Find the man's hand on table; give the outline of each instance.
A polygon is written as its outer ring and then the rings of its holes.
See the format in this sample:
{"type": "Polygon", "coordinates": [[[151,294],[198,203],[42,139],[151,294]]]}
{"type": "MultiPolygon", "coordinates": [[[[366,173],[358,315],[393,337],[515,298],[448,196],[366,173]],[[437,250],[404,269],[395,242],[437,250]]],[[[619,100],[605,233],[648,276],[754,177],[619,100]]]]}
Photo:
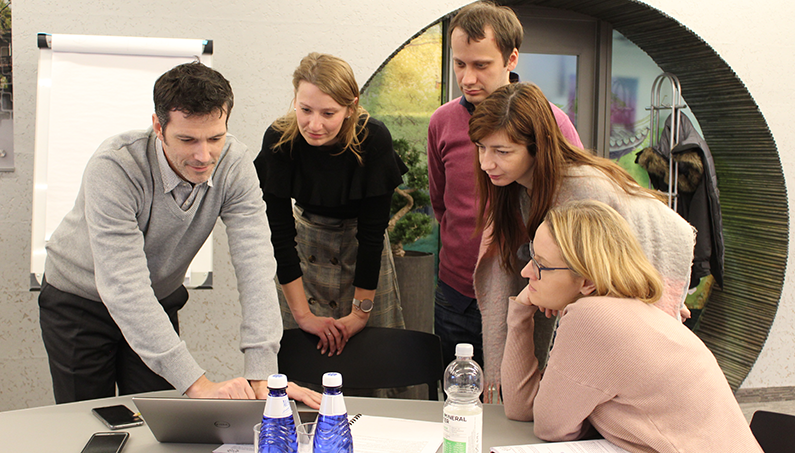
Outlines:
{"type": "Polygon", "coordinates": [[[319,409],[322,395],[319,393],[307,388],[298,385],[292,382],[288,382],[287,393],[288,397],[296,401],[302,402],[313,409],[319,409]]]}
{"type": "MultiPolygon", "coordinates": [[[[186,396],[193,398],[243,399],[267,399],[268,393],[267,380],[254,380],[250,382],[241,377],[226,381],[215,383],[203,375],[186,390],[186,396]]],[[[321,398],[319,393],[291,382],[289,382],[287,388],[287,394],[289,398],[301,402],[314,409],[319,409],[321,398]]]]}
{"type": "Polygon", "coordinates": [[[185,393],[189,398],[206,398],[229,399],[255,399],[256,397],[254,390],[247,380],[241,377],[217,383],[209,380],[206,376],[202,375],[199,379],[190,386],[185,393]]]}
{"type": "MultiPolygon", "coordinates": [[[[321,399],[322,395],[319,393],[307,388],[298,385],[292,382],[289,382],[286,390],[289,398],[301,402],[314,409],[319,409],[321,399]]],[[[266,399],[268,395],[267,380],[251,380],[251,385],[258,399],[266,399]]]]}

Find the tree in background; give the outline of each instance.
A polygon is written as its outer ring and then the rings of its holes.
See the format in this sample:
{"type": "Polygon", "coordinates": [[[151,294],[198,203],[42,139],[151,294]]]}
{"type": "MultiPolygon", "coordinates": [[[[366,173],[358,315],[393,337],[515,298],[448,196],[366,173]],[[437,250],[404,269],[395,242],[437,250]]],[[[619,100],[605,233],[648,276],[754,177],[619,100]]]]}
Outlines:
{"type": "Polygon", "coordinates": [[[428,193],[428,184],[427,161],[424,153],[404,139],[395,139],[393,143],[394,149],[410,169],[404,177],[404,183],[396,188],[392,198],[391,217],[387,230],[394,256],[405,256],[403,246],[412,243],[418,239],[431,233],[433,226],[433,218],[422,209],[430,205],[430,199],[428,193]]]}
{"type": "Polygon", "coordinates": [[[9,112],[13,110],[12,95],[12,71],[11,48],[12,31],[11,2],[8,0],[0,0],[0,111],[9,112]]]}
{"type": "Polygon", "coordinates": [[[430,116],[441,104],[441,76],[442,43],[441,24],[431,27],[404,46],[390,58],[362,88],[361,103],[373,116],[386,124],[394,139],[393,144],[396,151],[409,168],[409,172],[404,176],[404,184],[395,189],[392,200],[391,219],[387,229],[394,256],[405,256],[404,247],[432,233],[434,221],[429,211],[430,202],[428,190],[427,158],[426,154],[427,132],[430,116]]]}
{"type": "Polygon", "coordinates": [[[441,56],[442,44],[441,25],[437,24],[431,27],[404,46],[375,73],[362,89],[361,104],[376,118],[384,122],[393,136],[407,140],[412,145],[424,150],[427,142],[427,128],[431,114],[441,105],[441,56]]]}

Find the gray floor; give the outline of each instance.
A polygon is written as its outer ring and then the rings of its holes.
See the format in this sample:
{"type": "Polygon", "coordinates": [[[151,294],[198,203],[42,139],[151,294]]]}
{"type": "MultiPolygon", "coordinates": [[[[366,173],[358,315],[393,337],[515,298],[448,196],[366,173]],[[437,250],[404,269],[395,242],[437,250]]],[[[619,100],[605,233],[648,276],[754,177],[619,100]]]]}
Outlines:
{"type": "Polygon", "coordinates": [[[779,387],[777,388],[745,389],[738,390],[735,395],[746,419],[750,422],[754,412],[758,410],[762,410],[795,415],[795,387],[779,387]]]}

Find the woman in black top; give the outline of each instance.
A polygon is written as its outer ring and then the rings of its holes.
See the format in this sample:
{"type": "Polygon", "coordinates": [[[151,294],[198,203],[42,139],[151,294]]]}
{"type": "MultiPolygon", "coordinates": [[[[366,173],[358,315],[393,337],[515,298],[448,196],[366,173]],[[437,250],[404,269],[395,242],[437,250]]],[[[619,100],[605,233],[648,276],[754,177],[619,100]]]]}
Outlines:
{"type": "Polygon", "coordinates": [[[404,327],[392,257],[385,231],[389,220],[391,196],[407,169],[393,149],[390,133],[380,121],[374,119],[358,104],[359,90],[350,66],[341,59],[325,54],[311,53],[303,59],[293,75],[295,94],[292,111],[275,121],[265,133],[261,152],[255,161],[267,210],[276,260],[284,327],[298,327],[319,337],[318,349],[323,353],[340,354],[348,339],[366,326],[404,327]]]}

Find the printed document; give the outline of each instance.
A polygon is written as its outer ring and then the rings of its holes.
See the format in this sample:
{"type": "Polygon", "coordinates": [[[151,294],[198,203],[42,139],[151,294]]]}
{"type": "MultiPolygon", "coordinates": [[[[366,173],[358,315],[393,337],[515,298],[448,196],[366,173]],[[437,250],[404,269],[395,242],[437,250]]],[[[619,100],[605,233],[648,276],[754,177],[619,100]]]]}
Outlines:
{"type": "Polygon", "coordinates": [[[491,453],[630,453],[625,450],[603,439],[598,440],[594,440],[567,442],[549,443],[526,445],[495,447],[491,447],[491,453]]]}

